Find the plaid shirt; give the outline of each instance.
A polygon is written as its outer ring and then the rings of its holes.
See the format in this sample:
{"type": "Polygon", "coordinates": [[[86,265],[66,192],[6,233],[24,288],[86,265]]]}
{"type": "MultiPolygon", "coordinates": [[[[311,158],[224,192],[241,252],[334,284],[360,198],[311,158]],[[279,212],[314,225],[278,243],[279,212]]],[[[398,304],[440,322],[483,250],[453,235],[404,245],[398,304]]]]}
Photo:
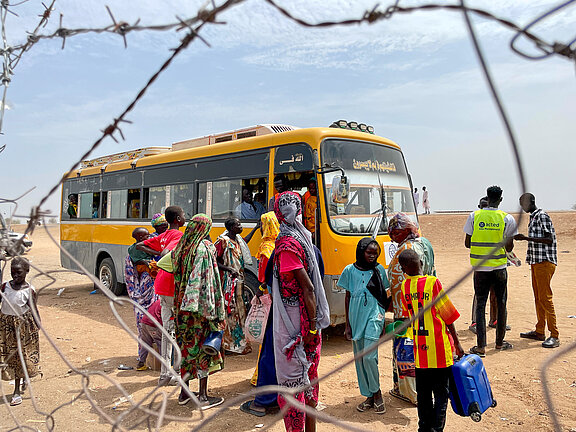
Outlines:
{"type": "Polygon", "coordinates": [[[529,264],[534,264],[547,261],[557,264],[557,244],[555,231],[551,220],[548,214],[540,208],[531,213],[528,229],[528,236],[537,238],[546,237],[551,235],[553,240],[552,244],[550,245],[528,241],[528,245],[526,261],[529,264]]]}

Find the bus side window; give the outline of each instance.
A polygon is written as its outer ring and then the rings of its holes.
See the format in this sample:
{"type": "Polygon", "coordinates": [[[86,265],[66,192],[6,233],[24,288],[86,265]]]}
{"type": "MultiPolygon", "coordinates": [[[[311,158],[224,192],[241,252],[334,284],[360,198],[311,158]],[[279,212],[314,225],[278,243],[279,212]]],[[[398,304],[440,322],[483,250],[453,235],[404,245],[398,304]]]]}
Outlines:
{"type": "Polygon", "coordinates": [[[98,218],[98,210],[100,202],[100,193],[80,193],[78,201],[78,218],[98,218]]]}
{"type": "MultiPolygon", "coordinates": [[[[194,216],[194,189],[195,183],[190,184],[184,184],[174,185],[170,186],[170,205],[176,205],[181,207],[184,211],[187,221],[194,216]]],[[[199,212],[205,212],[199,210],[199,212]]]]}
{"type": "Polygon", "coordinates": [[[167,187],[152,187],[143,189],[143,204],[142,218],[147,219],[152,218],[153,215],[159,213],[163,213],[166,208],[167,195],[167,187]]]}
{"type": "Polygon", "coordinates": [[[108,217],[114,219],[125,219],[127,215],[128,197],[128,190],[115,190],[109,192],[110,206],[110,213],[108,217]]]}
{"type": "Polygon", "coordinates": [[[63,219],[74,219],[78,217],[78,194],[68,194],[67,200],[65,201],[63,215],[63,219]]]}
{"type": "Polygon", "coordinates": [[[266,194],[266,183],[264,178],[255,178],[251,179],[246,179],[242,180],[241,197],[241,201],[233,210],[234,216],[242,220],[260,220],[260,217],[267,211],[266,194]]]}
{"type": "Polygon", "coordinates": [[[141,208],[140,189],[129,189],[128,192],[127,218],[140,218],[140,206],[141,208]]]}
{"type": "Polygon", "coordinates": [[[230,181],[220,181],[212,183],[212,219],[226,219],[234,215],[234,209],[240,205],[241,201],[241,180],[234,180],[230,181]]]}

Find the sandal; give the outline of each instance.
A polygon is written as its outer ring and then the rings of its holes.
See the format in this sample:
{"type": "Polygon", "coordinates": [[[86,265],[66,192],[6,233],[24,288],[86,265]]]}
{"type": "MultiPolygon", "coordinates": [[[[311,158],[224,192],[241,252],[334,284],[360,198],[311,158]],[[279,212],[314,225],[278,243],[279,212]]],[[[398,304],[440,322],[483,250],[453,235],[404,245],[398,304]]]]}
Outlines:
{"type": "Polygon", "coordinates": [[[501,346],[500,347],[496,346],[496,350],[500,350],[502,351],[510,349],[514,348],[512,347],[514,346],[510,343],[506,341],[503,341],[501,346]]]}
{"type": "Polygon", "coordinates": [[[243,403],[240,407],[241,411],[258,417],[262,417],[266,415],[267,413],[266,409],[264,406],[264,411],[260,411],[256,409],[253,408],[253,400],[251,400],[243,403]]]}
{"type": "Polygon", "coordinates": [[[361,403],[356,407],[359,412],[364,412],[369,409],[370,409],[375,405],[366,400],[361,403]]]}
{"type": "Polygon", "coordinates": [[[11,400],[10,402],[10,406],[16,406],[22,404],[23,400],[21,396],[22,395],[14,395],[11,400]]]}
{"type": "Polygon", "coordinates": [[[217,406],[222,404],[224,402],[224,398],[220,397],[211,397],[209,396],[207,401],[203,402],[200,407],[201,410],[206,410],[217,406]]]}
{"type": "Polygon", "coordinates": [[[386,407],[384,402],[383,400],[381,404],[374,403],[374,410],[376,414],[384,414],[386,411],[386,407]]]}
{"type": "Polygon", "coordinates": [[[479,347],[477,346],[472,346],[474,347],[470,348],[469,353],[478,355],[479,357],[483,358],[486,356],[485,351],[481,351],[479,347]]]}
{"type": "Polygon", "coordinates": [[[403,401],[413,404],[413,402],[407,397],[398,392],[393,389],[392,388],[389,392],[390,395],[403,401]]]}

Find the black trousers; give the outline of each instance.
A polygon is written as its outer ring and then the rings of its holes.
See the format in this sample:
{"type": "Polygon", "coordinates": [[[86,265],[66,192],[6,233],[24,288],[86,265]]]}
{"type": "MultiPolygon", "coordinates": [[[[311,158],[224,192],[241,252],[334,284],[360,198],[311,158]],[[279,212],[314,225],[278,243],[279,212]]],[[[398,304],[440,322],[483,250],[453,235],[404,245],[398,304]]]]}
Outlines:
{"type": "Polygon", "coordinates": [[[419,420],[418,427],[418,432],[440,432],[444,429],[446,418],[446,413],[449,396],[449,385],[451,377],[451,367],[445,368],[415,368],[416,380],[417,400],[418,404],[417,408],[419,420]]]}
{"type": "Polygon", "coordinates": [[[507,299],[507,271],[504,267],[503,269],[488,271],[474,271],[474,285],[476,300],[477,346],[483,348],[487,345],[486,340],[486,327],[485,310],[488,297],[492,288],[496,297],[497,311],[496,346],[502,345],[506,331],[507,311],[506,307],[507,299]]]}

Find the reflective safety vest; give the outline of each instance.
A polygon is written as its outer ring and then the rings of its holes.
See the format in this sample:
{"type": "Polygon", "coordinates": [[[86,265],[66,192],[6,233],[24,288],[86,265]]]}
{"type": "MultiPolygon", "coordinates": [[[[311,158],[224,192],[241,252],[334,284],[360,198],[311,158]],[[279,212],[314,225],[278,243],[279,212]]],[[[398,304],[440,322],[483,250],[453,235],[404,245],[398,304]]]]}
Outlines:
{"type": "Polygon", "coordinates": [[[500,210],[483,210],[477,210],[474,214],[474,223],[470,246],[470,262],[472,266],[493,267],[498,267],[506,264],[507,260],[505,247],[500,247],[494,251],[494,248],[503,241],[504,237],[505,219],[507,213],[500,210]],[[482,260],[488,258],[485,262],[481,263],[482,260]]]}

